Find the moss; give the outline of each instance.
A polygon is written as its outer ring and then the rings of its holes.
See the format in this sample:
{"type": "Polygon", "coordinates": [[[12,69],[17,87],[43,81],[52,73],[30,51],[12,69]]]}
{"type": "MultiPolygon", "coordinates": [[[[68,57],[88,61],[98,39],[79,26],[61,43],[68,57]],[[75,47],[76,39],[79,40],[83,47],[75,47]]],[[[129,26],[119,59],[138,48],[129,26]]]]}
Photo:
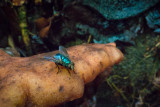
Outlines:
{"type": "Polygon", "coordinates": [[[153,90],[155,90],[155,86],[154,86],[153,82],[156,77],[156,72],[157,74],[158,69],[160,69],[159,55],[158,51],[160,48],[160,44],[159,46],[160,37],[158,36],[154,37],[143,35],[145,36],[140,36],[136,38],[136,42],[135,46],[130,47],[126,48],[126,52],[124,60],[118,66],[114,66],[112,75],[108,78],[106,80],[109,86],[114,90],[111,91],[115,92],[115,91],[119,93],[121,95],[122,99],[122,101],[125,101],[128,106],[133,106],[136,102],[140,100],[139,97],[142,98],[143,104],[147,103],[144,101],[147,100],[146,96],[149,94],[152,94],[153,90]]]}

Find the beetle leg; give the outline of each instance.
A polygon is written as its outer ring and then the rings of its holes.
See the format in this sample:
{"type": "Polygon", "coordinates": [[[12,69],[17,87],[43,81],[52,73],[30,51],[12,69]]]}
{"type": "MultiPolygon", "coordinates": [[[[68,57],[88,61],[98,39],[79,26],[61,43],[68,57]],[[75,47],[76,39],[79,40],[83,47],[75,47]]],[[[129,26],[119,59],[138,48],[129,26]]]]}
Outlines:
{"type": "Polygon", "coordinates": [[[73,71],[75,74],[77,73],[73,70],[73,71]]]}
{"type": "Polygon", "coordinates": [[[60,71],[60,69],[57,63],[56,65],[58,69],[57,75],[60,71]]]}
{"type": "Polygon", "coordinates": [[[66,68],[70,75],[71,75],[69,70],[70,69],[66,68]]]}

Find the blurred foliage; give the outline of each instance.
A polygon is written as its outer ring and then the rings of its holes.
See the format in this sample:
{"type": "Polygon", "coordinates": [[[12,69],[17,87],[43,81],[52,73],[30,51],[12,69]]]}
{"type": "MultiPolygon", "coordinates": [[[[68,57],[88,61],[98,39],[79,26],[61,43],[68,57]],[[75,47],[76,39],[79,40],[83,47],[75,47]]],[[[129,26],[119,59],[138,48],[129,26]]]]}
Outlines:
{"type": "Polygon", "coordinates": [[[144,35],[136,38],[136,42],[135,46],[130,47],[126,48],[126,54],[123,61],[117,66],[114,66],[112,75],[108,78],[106,80],[109,86],[113,89],[114,89],[114,92],[118,92],[121,96],[123,101],[127,102],[127,106],[131,106],[132,107],[135,103],[139,102],[143,105],[147,104],[146,103],[145,100],[148,98],[144,98],[149,94],[152,93],[155,88],[153,82],[156,77],[156,74],[160,68],[160,51],[159,53],[160,47],[160,36],[153,37],[144,35]]]}
{"type": "Polygon", "coordinates": [[[71,46],[78,45],[82,44],[86,42],[85,40],[82,40],[78,38],[77,38],[73,41],[71,41],[64,46],[66,47],[70,47],[71,46]]]}
{"type": "Polygon", "coordinates": [[[27,50],[29,55],[33,54],[32,53],[31,47],[30,44],[29,32],[27,27],[28,27],[27,21],[26,10],[25,6],[20,6],[18,9],[18,11],[19,15],[18,13],[19,20],[19,24],[21,31],[21,35],[22,33],[23,40],[26,46],[26,50],[27,50]]]}

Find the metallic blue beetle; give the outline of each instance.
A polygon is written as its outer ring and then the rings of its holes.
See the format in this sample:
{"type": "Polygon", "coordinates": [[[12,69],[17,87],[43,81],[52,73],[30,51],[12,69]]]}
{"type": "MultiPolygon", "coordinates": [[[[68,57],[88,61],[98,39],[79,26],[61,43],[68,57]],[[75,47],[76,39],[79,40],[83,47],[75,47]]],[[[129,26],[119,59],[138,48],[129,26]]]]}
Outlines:
{"type": "Polygon", "coordinates": [[[46,59],[50,61],[55,62],[55,64],[56,64],[58,68],[58,73],[59,71],[59,66],[57,65],[59,65],[63,66],[67,68],[67,70],[70,69],[74,71],[74,64],[69,58],[69,56],[66,49],[62,46],[59,46],[59,53],[58,53],[55,55],[51,57],[49,57],[45,56],[44,59],[46,59]]]}

